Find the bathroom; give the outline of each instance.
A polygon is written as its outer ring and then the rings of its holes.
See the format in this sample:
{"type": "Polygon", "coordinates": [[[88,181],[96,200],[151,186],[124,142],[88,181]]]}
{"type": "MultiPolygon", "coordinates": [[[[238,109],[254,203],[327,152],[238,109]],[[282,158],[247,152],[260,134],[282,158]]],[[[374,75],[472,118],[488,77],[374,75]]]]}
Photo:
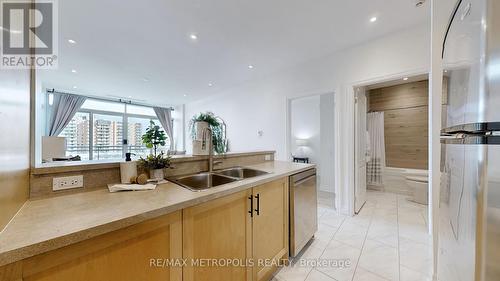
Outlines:
{"type": "MultiPolygon", "coordinates": [[[[355,106],[356,132],[356,158],[357,166],[355,180],[356,191],[355,206],[356,212],[361,212],[365,201],[366,193],[374,193],[381,192],[398,194],[399,197],[421,209],[424,220],[428,224],[427,214],[428,198],[428,93],[429,82],[427,75],[423,74],[409,77],[405,76],[398,79],[362,86],[355,88],[356,102],[355,106]]],[[[446,85],[443,90],[445,93],[446,85]]],[[[447,102],[443,101],[443,105],[447,102]]]]}

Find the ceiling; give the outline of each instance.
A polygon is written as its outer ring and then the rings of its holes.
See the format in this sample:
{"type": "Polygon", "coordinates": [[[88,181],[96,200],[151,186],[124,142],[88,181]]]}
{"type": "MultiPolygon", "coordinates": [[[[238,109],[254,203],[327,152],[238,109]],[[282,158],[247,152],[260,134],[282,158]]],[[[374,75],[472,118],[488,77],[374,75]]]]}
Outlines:
{"type": "Polygon", "coordinates": [[[415,8],[413,0],[265,0],[150,0],[134,1],[112,0],[59,0],[59,70],[40,70],[38,74],[43,86],[65,92],[110,98],[120,97],[145,103],[166,104],[181,104],[215,94],[221,90],[314,58],[321,57],[341,49],[417,25],[425,23],[429,18],[429,2],[422,8],[415,8]],[[377,21],[371,22],[371,17],[377,17],[377,21]],[[74,40],[77,44],[71,44],[67,40],[74,40]],[[194,34],[197,40],[190,38],[194,34]]]}

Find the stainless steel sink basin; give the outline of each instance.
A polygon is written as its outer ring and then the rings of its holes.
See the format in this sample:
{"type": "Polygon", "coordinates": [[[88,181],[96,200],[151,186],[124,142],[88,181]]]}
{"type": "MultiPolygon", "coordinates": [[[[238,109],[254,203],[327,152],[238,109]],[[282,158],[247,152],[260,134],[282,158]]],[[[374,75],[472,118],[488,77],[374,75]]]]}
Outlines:
{"type": "Polygon", "coordinates": [[[176,178],[168,178],[169,181],[173,182],[193,191],[200,191],[225,184],[240,180],[237,178],[233,178],[226,176],[213,173],[200,173],[194,175],[184,176],[176,178]]]}
{"type": "Polygon", "coordinates": [[[215,173],[226,176],[242,179],[250,178],[263,175],[268,174],[268,172],[247,168],[241,167],[233,167],[235,168],[230,168],[218,171],[215,171],[215,173]]]}

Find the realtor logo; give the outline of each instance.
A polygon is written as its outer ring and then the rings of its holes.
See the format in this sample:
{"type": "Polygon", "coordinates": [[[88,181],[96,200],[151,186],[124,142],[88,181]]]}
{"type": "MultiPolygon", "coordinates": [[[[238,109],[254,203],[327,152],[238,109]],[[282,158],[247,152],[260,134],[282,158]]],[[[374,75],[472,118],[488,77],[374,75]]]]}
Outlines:
{"type": "Polygon", "coordinates": [[[49,69],[57,68],[57,8],[55,0],[45,1],[38,0],[34,4],[30,1],[0,0],[1,12],[2,19],[1,22],[1,62],[0,67],[6,69],[25,69],[33,67],[40,69],[49,69]]]}

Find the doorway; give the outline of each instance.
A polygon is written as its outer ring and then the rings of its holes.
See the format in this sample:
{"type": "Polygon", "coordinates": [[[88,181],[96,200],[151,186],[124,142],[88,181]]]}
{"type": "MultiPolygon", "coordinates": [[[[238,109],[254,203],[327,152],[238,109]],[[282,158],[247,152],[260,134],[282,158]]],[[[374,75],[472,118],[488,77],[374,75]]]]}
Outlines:
{"type": "Polygon", "coordinates": [[[335,187],[334,162],[334,93],[328,93],[291,99],[288,100],[288,133],[287,148],[289,155],[291,161],[306,162],[316,165],[317,172],[318,200],[319,203],[334,208],[335,201],[334,194],[335,187]]]}
{"type": "Polygon", "coordinates": [[[392,81],[363,86],[354,88],[355,100],[355,174],[354,207],[356,214],[360,212],[367,200],[367,193],[380,192],[396,194],[401,198],[415,205],[415,209],[421,209],[421,223],[428,224],[428,100],[428,80],[426,74],[413,77],[406,77],[392,81]]]}

